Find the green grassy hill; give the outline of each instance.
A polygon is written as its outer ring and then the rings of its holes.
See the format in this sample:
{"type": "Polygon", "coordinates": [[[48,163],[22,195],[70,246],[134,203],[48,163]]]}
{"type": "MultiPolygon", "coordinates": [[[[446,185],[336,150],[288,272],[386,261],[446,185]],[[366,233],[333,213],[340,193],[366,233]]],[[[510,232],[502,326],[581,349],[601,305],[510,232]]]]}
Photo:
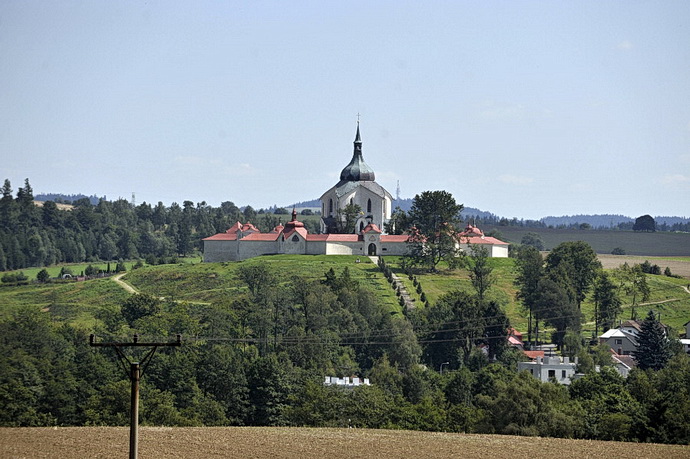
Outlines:
{"type": "MultiPolygon", "coordinates": [[[[141,292],[199,305],[231,301],[236,293],[246,288],[235,273],[240,265],[265,263],[271,266],[283,282],[295,276],[311,279],[323,278],[326,271],[332,268],[339,274],[347,266],[353,278],[368,285],[390,312],[400,313],[401,309],[394,292],[377,266],[366,257],[340,256],[275,255],[260,257],[240,262],[216,263],[181,263],[174,265],[149,266],[127,272],[123,279],[141,292]]],[[[107,320],[108,313],[114,312],[129,294],[109,278],[80,282],[37,284],[0,288],[0,319],[18,308],[37,307],[52,315],[55,320],[77,323],[89,329],[99,320],[107,320]]],[[[650,308],[662,313],[662,320],[678,332],[690,318],[690,295],[682,288],[688,284],[688,280],[648,275],[651,297],[647,303],[637,307],[637,317],[644,317],[650,308]]],[[[515,267],[513,259],[491,259],[496,281],[488,296],[502,303],[513,325],[520,330],[526,330],[526,318],[519,302],[515,300],[515,267]]],[[[437,274],[418,272],[417,277],[428,302],[433,303],[443,294],[453,289],[472,290],[466,270],[443,270],[437,274]]],[[[404,282],[417,307],[424,307],[412,281],[400,270],[397,257],[385,257],[388,263],[404,282]]],[[[582,306],[585,335],[589,337],[594,327],[592,320],[593,305],[587,299],[582,306]]],[[[630,298],[623,298],[624,310],[621,319],[629,319],[631,312],[630,298]]],[[[690,263],[688,259],[677,259],[684,263],[690,263]]]]}

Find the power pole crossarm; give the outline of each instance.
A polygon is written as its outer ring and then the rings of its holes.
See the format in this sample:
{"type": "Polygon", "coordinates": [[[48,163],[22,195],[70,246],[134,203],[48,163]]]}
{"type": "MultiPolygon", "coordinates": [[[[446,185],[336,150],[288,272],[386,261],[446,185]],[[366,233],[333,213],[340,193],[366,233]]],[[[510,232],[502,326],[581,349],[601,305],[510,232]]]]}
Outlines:
{"type": "Polygon", "coordinates": [[[130,442],[129,459],[137,459],[138,453],[138,423],[139,401],[139,387],[140,379],[158,347],[163,346],[169,347],[176,346],[181,346],[181,335],[177,333],[175,342],[139,342],[139,336],[135,334],[131,342],[96,342],[96,336],[91,334],[89,340],[89,345],[93,347],[113,347],[115,350],[131,383],[130,434],[130,442]],[[122,350],[123,347],[147,347],[151,348],[139,362],[133,362],[126,356],[122,350]],[[128,370],[126,363],[130,363],[128,370]]]}

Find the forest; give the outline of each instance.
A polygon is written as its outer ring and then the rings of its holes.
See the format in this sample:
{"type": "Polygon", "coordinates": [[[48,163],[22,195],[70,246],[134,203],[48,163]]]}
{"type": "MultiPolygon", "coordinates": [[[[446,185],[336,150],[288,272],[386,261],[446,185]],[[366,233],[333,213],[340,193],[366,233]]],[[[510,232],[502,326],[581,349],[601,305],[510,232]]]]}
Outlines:
{"type": "MultiPolygon", "coordinates": [[[[284,215],[255,211],[250,205],[241,210],[231,202],[223,202],[220,207],[214,208],[203,202],[195,204],[186,200],[181,205],[174,203],[167,207],[161,202],[153,206],[145,202],[134,207],[124,199],[113,201],[101,200],[94,206],[88,197],[72,201],[73,210],[61,212],[54,201],[47,201],[40,207],[34,205],[33,191],[28,179],[17,191],[15,198],[10,181],[5,179],[0,200],[0,271],[21,269],[32,266],[49,266],[54,264],[142,258],[150,264],[168,262],[172,258],[189,255],[201,249],[201,239],[226,230],[239,220],[243,222],[252,221],[261,231],[269,231],[288,217],[284,215]]],[[[306,220],[305,225],[310,232],[318,232],[318,224],[313,220],[306,220]]]]}

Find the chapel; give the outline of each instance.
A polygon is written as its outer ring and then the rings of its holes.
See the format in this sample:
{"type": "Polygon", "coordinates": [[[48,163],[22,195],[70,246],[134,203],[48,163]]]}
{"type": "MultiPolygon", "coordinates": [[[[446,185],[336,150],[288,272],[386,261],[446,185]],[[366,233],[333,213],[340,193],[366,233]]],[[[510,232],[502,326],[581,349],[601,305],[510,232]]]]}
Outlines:
{"type": "Polygon", "coordinates": [[[381,229],[390,220],[393,197],[388,191],[375,181],[375,174],[373,170],[364,160],[362,150],[362,142],[358,121],[352,158],[341,172],[339,182],[320,197],[322,218],[321,225],[321,232],[326,234],[331,233],[341,233],[345,222],[344,209],[349,205],[357,205],[361,210],[355,221],[353,233],[361,235],[363,231],[370,223],[381,229]]]}

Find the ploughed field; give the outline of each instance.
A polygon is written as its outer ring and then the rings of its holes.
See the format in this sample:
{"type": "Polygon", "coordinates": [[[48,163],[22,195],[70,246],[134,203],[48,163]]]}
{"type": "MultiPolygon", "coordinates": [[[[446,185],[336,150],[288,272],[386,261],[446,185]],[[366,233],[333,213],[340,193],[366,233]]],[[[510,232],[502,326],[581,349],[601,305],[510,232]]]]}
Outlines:
{"type": "MultiPolygon", "coordinates": [[[[633,458],[690,458],[690,446],[646,444],[544,438],[386,430],[347,429],[285,428],[268,427],[252,428],[193,428],[141,427],[139,433],[139,455],[140,459],[155,458],[287,458],[320,457],[332,459],[381,458],[398,458],[411,457],[432,459],[453,457],[494,458],[551,458],[562,455],[570,457],[614,457],[618,459],[633,458]]],[[[72,427],[68,428],[0,428],[0,457],[5,459],[24,458],[128,458],[129,429],[124,427],[72,427]]]]}

